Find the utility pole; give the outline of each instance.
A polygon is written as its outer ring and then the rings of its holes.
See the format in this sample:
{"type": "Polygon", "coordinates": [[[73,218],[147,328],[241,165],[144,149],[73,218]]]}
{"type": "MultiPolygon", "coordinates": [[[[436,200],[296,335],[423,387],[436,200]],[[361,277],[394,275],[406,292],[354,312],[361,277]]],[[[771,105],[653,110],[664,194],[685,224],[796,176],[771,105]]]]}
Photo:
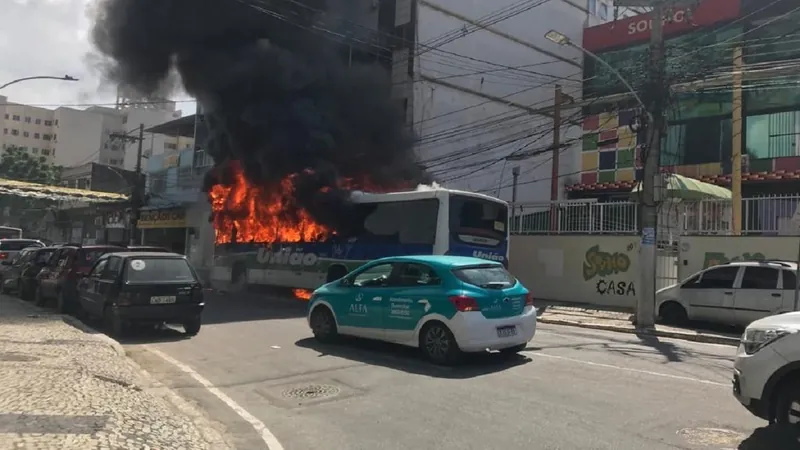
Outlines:
{"type": "MultiPolygon", "coordinates": [[[[512,170],[513,183],[512,184],[512,202],[511,221],[511,229],[513,230],[516,225],[515,219],[516,215],[517,190],[518,184],[518,179],[520,174],[520,170],[519,166],[515,166],[512,170]]],[[[520,227],[517,227],[518,232],[520,227]]]]}
{"type": "Polygon", "coordinates": [[[734,235],[740,235],[742,224],[742,194],[741,190],[742,174],[742,119],[743,111],[742,90],[743,70],[742,47],[737,45],[733,50],[733,62],[732,111],[732,153],[731,157],[732,167],[732,218],[734,235]]]}
{"type": "Polygon", "coordinates": [[[550,229],[551,234],[556,231],[558,222],[557,214],[558,210],[557,206],[559,190],[559,186],[560,144],[561,117],[562,87],[556,84],[554,97],[553,120],[552,162],[551,179],[551,188],[550,229]]]}
{"type": "Polygon", "coordinates": [[[140,124],[138,131],[138,136],[131,136],[130,133],[111,133],[109,138],[121,140],[126,143],[138,142],[136,167],[135,171],[136,179],[131,194],[131,214],[129,234],[129,245],[136,245],[135,239],[138,228],[138,222],[141,212],[141,208],[144,204],[144,185],[142,175],[143,144],[144,138],[144,124],[140,124]]]}
{"type": "Polygon", "coordinates": [[[636,327],[640,329],[653,328],[655,319],[655,305],[657,248],[658,202],[660,196],[657,192],[657,180],[660,176],[660,156],[662,135],[665,127],[664,114],[666,91],[663,25],[664,0],[621,0],[616,2],[616,6],[641,6],[652,7],[650,54],[646,114],[649,120],[645,121],[647,140],[642,148],[644,163],[641,197],[641,212],[640,283],[641,287],[636,310],[636,327]]]}

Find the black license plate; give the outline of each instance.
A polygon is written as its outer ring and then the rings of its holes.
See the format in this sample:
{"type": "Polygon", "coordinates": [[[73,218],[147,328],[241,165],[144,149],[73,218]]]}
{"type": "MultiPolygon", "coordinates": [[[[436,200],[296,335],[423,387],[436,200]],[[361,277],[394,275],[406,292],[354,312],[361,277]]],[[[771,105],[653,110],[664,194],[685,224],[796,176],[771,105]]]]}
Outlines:
{"type": "Polygon", "coordinates": [[[499,338],[504,338],[509,337],[516,336],[517,332],[516,326],[511,325],[513,326],[509,326],[497,327],[497,334],[499,338]]]}

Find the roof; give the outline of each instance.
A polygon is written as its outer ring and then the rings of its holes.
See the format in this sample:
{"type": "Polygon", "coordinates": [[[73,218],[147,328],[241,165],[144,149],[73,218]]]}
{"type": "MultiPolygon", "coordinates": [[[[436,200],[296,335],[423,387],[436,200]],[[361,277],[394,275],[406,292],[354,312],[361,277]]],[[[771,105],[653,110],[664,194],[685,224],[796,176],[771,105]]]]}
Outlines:
{"type": "MultiPolygon", "coordinates": [[[[590,183],[579,183],[567,186],[566,190],[570,192],[584,192],[629,191],[633,189],[638,182],[634,180],[628,181],[621,181],[590,183]]],[[[800,169],[795,170],[780,170],[768,172],[764,171],[760,172],[751,172],[742,174],[742,181],[747,183],[795,181],[800,180],[800,169]]],[[[725,187],[731,186],[731,174],[722,174],[720,175],[705,175],[698,177],[699,181],[725,187]]]]}
{"type": "Polygon", "coordinates": [[[448,267],[459,267],[490,264],[499,266],[502,263],[484,259],[471,257],[444,255],[416,255],[412,256],[387,257],[376,260],[377,261],[418,262],[448,267]]]}
{"type": "Polygon", "coordinates": [[[59,201],[79,201],[96,203],[105,202],[124,202],[129,200],[129,195],[63,187],[32,183],[0,178],[0,194],[37,198],[59,201]]]}
{"type": "Polygon", "coordinates": [[[194,137],[195,133],[195,123],[196,113],[173,120],[159,124],[145,130],[145,132],[169,135],[169,136],[194,137]]]}
{"type": "Polygon", "coordinates": [[[124,258],[132,258],[136,257],[143,258],[163,258],[168,257],[185,259],[185,256],[180,254],[175,253],[159,252],[140,252],[125,251],[121,252],[116,252],[106,254],[118,256],[124,258]]]}
{"type": "Polygon", "coordinates": [[[734,266],[763,266],[767,265],[774,266],[779,266],[790,269],[797,269],[797,262],[778,260],[751,260],[749,261],[733,261],[726,263],[716,265],[711,267],[734,266]]]}
{"type": "Polygon", "coordinates": [[[352,193],[352,200],[357,203],[362,202],[374,202],[381,201],[402,200],[404,199],[409,200],[423,198],[434,198],[440,193],[448,193],[482,199],[495,202],[506,203],[505,201],[488,195],[472,192],[449,189],[437,186],[435,187],[424,187],[414,190],[383,193],[373,193],[358,191],[352,193]]]}

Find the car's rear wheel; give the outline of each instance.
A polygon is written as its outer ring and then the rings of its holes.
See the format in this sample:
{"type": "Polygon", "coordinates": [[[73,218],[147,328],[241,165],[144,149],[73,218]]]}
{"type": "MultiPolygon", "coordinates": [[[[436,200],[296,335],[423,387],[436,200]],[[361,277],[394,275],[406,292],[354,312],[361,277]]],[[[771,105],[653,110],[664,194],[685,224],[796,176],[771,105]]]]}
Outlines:
{"type": "Polygon", "coordinates": [[[338,330],[334,316],[330,309],[325,306],[318,306],[312,311],[310,319],[310,325],[315,338],[320,342],[325,343],[333,342],[338,336],[338,330]]]}
{"type": "Polygon", "coordinates": [[[419,340],[419,346],[426,358],[433,363],[443,365],[451,365],[460,361],[463,355],[452,332],[441,322],[430,322],[421,330],[419,340]]]}
{"type": "Polygon", "coordinates": [[[663,323],[673,325],[685,325],[688,321],[688,315],[686,310],[683,306],[676,302],[671,301],[663,304],[660,308],[659,315],[663,323]]]}
{"type": "Polygon", "coordinates": [[[793,381],[785,384],[778,392],[775,414],[775,421],[780,428],[796,437],[800,437],[800,381],[793,381]]]}
{"type": "Polygon", "coordinates": [[[194,318],[186,320],[182,323],[185,333],[190,336],[194,336],[198,334],[201,328],[202,324],[201,316],[200,318],[199,316],[194,318]]]}
{"type": "Polygon", "coordinates": [[[38,286],[36,289],[34,296],[36,305],[42,307],[46,305],[47,301],[43,294],[41,287],[42,286],[38,286]]]}

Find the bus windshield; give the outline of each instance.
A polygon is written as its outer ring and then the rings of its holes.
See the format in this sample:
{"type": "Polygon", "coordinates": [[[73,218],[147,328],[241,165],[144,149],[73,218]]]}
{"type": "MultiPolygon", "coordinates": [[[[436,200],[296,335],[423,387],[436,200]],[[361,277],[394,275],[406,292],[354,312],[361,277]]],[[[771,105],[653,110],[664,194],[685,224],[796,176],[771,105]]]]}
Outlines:
{"type": "Polygon", "coordinates": [[[18,239],[22,238],[22,229],[18,228],[4,226],[0,226],[0,239],[18,239]]]}
{"type": "Polygon", "coordinates": [[[457,194],[450,194],[450,231],[465,243],[478,244],[498,244],[506,239],[508,231],[508,206],[501,202],[457,194]],[[495,242],[486,241],[487,237],[495,242]]]}

